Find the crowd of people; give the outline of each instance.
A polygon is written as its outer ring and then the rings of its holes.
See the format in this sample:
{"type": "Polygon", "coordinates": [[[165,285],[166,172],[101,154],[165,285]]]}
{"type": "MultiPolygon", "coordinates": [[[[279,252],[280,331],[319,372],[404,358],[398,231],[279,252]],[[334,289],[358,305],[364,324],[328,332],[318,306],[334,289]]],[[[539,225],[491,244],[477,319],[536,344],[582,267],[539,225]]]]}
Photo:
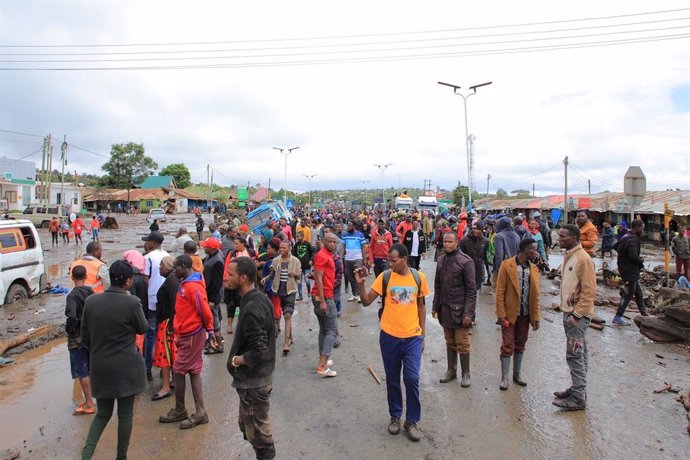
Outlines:
{"type": "MultiPolygon", "coordinates": [[[[380,349],[385,372],[390,421],[387,430],[394,435],[403,430],[413,442],[422,439],[418,424],[421,418],[419,378],[426,328],[426,300],[432,283],[420,269],[420,261],[428,256],[436,263],[431,314],[443,328],[447,354],[447,370],[439,380],[444,384],[459,378],[461,387],[471,387],[471,328],[476,325],[477,294],[483,286],[491,287],[495,300],[496,323],[501,329],[502,343],[498,352],[501,371],[500,390],[509,389],[511,359],[513,384],[526,385],[522,365],[530,326],[536,332],[541,322],[539,276],[548,269],[549,252],[554,244],[548,222],[538,212],[528,219],[521,215],[475,216],[409,211],[297,211],[293,220],[283,218],[269,223],[255,236],[240,216],[230,219],[228,224],[206,223],[200,214],[195,225],[196,239],[182,226],[164,250],[165,237],[156,227],[144,239],[144,253],[129,249],[108,268],[102,260],[102,245],[95,240],[86,245],[86,254],[73,262],[69,273],[75,285],[66,303],[68,343],[72,374],[83,390],[84,402],[74,409],[75,415],[96,414],[83,449],[82,458],[90,458],[118,400],[118,458],[125,458],[131,433],[134,396],[144,391],[158,368],[160,387],[150,398],[155,401],[174,397],[174,407],[158,418],[161,423],[178,423],[181,430],[210,422],[204,403],[201,374],[205,355],[228,353],[227,368],[239,397],[239,427],[259,458],[274,458],[275,450],[270,427],[269,406],[278,336],[283,333],[283,355],[287,357],[294,343],[292,317],[299,302],[310,302],[319,325],[314,371],[321,378],[334,378],[338,375],[332,354],[342,341],[339,326],[344,300],[343,292],[350,295],[345,301],[367,307],[379,299],[380,349]],[[186,375],[191,386],[195,409],[191,415],[185,404],[186,375]],[[365,285],[371,270],[375,281],[365,285]],[[227,321],[223,333],[223,303],[227,321]]],[[[565,410],[586,409],[587,328],[594,314],[596,283],[593,258],[599,233],[583,211],[578,213],[575,224],[564,224],[558,231],[557,243],[565,253],[561,269],[561,307],[566,344],[566,359],[573,383],[567,390],[554,392],[554,405],[565,410]]],[[[632,222],[630,232],[610,244],[617,251],[624,287],[617,319],[634,296],[642,314],[646,314],[639,290],[641,220],[632,222]]]]}

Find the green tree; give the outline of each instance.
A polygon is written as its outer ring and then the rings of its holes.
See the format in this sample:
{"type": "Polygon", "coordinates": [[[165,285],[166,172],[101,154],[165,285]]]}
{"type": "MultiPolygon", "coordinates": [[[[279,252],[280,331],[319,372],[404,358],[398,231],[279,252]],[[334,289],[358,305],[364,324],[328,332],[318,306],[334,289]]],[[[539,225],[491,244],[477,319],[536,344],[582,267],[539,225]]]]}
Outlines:
{"type": "Polygon", "coordinates": [[[130,191],[136,182],[140,182],[155,171],[158,167],[157,163],[151,158],[145,155],[144,145],[131,142],[126,144],[114,144],[111,148],[111,159],[102,166],[102,169],[107,172],[107,176],[102,178],[102,182],[112,187],[122,188],[126,188],[128,192],[128,204],[130,200],[130,191]]]}
{"type": "Polygon", "coordinates": [[[160,171],[160,175],[165,176],[173,176],[176,186],[183,189],[189,187],[191,184],[191,175],[189,169],[182,163],[175,163],[167,166],[160,171]]]}
{"type": "Polygon", "coordinates": [[[517,189],[510,192],[513,195],[520,198],[528,198],[530,195],[530,191],[523,189],[517,189]]]}
{"type": "Polygon", "coordinates": [[[457,186],[453,190],[453,202],[458,206],[462,205],[463,201],[467,204],[469,195],[469,190],[468,186],[464,186],[458,181],[457,186]]]}
{"type": "Polygon", "coordinates": [[[503,189],[502,188],[498,188],[496,192],[496,197],[500,199],[504,199],[508,197],[508,193],[503,189]]]}

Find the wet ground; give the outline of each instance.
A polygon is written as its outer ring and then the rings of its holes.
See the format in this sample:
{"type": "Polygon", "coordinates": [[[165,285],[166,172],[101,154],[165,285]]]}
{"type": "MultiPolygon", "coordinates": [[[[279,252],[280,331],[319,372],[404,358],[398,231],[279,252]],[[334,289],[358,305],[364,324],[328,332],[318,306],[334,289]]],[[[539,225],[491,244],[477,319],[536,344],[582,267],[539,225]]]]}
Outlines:
{"type": "MultiPolygon", "coordinates": [[[[499,391],[500,369],[498,355],[501,334],[495,323],[493,299],[489,292],[479,294],[477,325],[473,330],[472,387],[464,390],[458,383],[438,384],[446,368],[442,328],[428,315],[427,340],[421,371],[423,441],[414,444],[402,435],[389,436],[385,384],[378,385],[366,368],[370,364],[383,379],[384,375],[378,345],[377,309],[347,302],[340,326],[344,344],[333,352],[338,378],[323,381],[312,372],[317,358],[317,324],[308,302],[299,303],[294,320],[295,344],[288,357],[277,355],[271,413],[278,458],[341,459],[364,458],[444,459],[457,458],[627,458],[687,458],[690,447],[685,412],[673,393],[653,394],[667,382],[680,389],[690,385],[690,355],[683,345],[653,344],[632,327],[588,331],[590,358],[588,408],[586,412],[564,413],[551,405],[553,391],[569,386],[569,376],[564,357],[565,344],[560,314],[544,308],[541,330],[530,333],[523,371],[529,385],[523,389],[512,385],[507,392],[499,391]]],[[[19,450],[26,459],[77,458],[92,418],[71,416],[73,387],[69,372],[69,360],[64,340],[57,340],[16,356],[17,364],[0,370],[0,451],[8,446],[19,450]]],[[[210,423],[187,432],[174,425],[159,425],[156,419],[173,405],[171,399],[151,403],[149,396],[159,389],[157,378],[136,401],[133,437],[128,456],[133,459],[205,458],[254,459],[252,448],[242,439],[236,424],[238,397],[230,385],[225,354],[206,357],[203,378],[210,423]]],[[[138,223],[126,222],[122,231],[104,231],[105,260],[111,261],[125,249],[139,245],[146,228],[141,215],[138,223]]],[[[47,311],[30,317],[62,322],[64,297],[41,296],[26,307],[47,311]]],[[[57,280],[64,285],[65,265],[76,251],[62,248],[47,253],[48,265],[56,265],[57,280]]],[[[96,458],[113,458],[117,429],[113,418],[99,445],[96,458]]],[[[542,305],[548,306],[557,298],[545,293],[554,290],[552,282],[542,279],[542,305]]],[[[421,268],[433,280],[433,261],[424,260],[421,268]]],[[[598,308],[598,315],[610,321],[614,314],[612,309],[598,308]]],[[[0,330],[6,331],[6,311],[0,311],[0,330]]],[[[178,228],[179,221],[162,225],[163,230],[178,228]]]]}

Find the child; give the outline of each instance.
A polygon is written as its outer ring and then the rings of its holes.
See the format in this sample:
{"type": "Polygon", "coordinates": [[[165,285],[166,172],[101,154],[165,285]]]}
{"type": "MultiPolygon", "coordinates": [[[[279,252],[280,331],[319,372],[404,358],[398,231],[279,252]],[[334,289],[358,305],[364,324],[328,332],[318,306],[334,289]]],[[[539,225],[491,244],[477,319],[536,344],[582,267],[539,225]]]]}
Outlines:
{"type": "Polygon", "coordinates": [[[75,244],[83,244],[82,237],[82,233],[84,226],[84,222],[82,221],[80,216],[77,216],[76,220],[74,221],[72,225],[75,237],[75,244]]]}
{"type": "Polygon", "coordinates": [[[98,242],[99,238],[100,222],[96,215],[93,215],[92,221],[90,227],[90,231],[92,235],[92,240],[98,242]]]}
{"type": "Polygon", "coordinates": [[[89,352],[81,346],[81,320],[86,298],[94,293],[93,289],[85,285],[87,273],[86,268],[82,265],[77,265],[72,268],[71,276],[75,286],[66,299],[65,314],[67,318],[65,328],[68,338],[68,348],[70,356],[70,363],[72,378],[78,379],[84,396],[84,401],[73,411],[74,415],[94,414],[96,409],[91,396],[89,361],[89,352]]]}
{"type": "Polygon", "coordinates": [[[70,226],[69,222],[67,218],[66,217],[60,225],[60,229],[63,243],[68,244],[69,244],[69,236],[70,226]]]}

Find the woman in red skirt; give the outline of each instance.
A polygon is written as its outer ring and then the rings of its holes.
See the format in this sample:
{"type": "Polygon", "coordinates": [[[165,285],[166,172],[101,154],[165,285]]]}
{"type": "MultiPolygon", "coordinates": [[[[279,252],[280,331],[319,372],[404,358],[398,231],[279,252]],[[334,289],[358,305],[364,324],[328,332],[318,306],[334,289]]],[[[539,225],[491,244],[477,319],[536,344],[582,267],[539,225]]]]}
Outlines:
{"type": "Polygon", "coordinates": [[[160,274],[166,278],[157,293],[157,306],[156,311],[157,321],[157,334],[153,359],[153,366],[161,368],[161,389],[150,398],[154,401],[164,399],[173,395],[170,384],[171,378],[171,370],[175,357],[176,351],[173,330],[173,320],[176,298],[179,287],[179,281],[173,270],[174,257],[166,256],[160,262],[160,274]]]}

